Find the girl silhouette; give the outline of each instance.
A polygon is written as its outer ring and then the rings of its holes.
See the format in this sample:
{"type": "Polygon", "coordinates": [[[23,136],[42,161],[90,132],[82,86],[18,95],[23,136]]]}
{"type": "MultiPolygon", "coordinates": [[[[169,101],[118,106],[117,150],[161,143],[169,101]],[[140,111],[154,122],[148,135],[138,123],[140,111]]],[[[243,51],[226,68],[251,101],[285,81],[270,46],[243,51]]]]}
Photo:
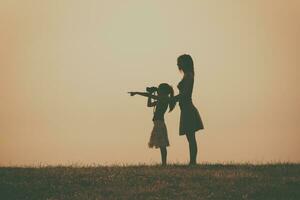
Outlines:
{"type": "Polygon", "coordinates": [[[165,166],[167,158],[167,146],[169,146],[169,142],[167,130],[164,119],[164,114],[169,106],[169,113],[174,109],[176,103],[171,100],[174,96],[174,92],[172,87],[166,83],[161,83],[158,88],[155,87],[147,88],[147,92],[129,92],[131,96],[138,95],[148,97],[147,106],[150,107],[154,107],[154,114],[152,119],[154,124],[153,130],[152,130],[150,138],[148,145],[151,148],[155,147],[156,148],[160,148],[162,165],[165,166]],[[153,94],[157,91],[157,95],[153,94]]]}
{"type": "Polygon", "coordinates": [[[192,96],[194,81],[194,66],[193,61],[191,56],[185,54],[178,57],[177,61],[177,65],[179,70],[185,74],[182,79],[177,86],[179,90],[179,94],[174,97],[174,101],[179,103],[180,109],[181,111],[180,116],[179,135],[186,135],[189,144],[190,160],[190,165],[195,165],[197,156],[197,144],[195,136],[195,132],[204,128],[200,115],[197,109],[193,104],[192,100],[192,96]]]}

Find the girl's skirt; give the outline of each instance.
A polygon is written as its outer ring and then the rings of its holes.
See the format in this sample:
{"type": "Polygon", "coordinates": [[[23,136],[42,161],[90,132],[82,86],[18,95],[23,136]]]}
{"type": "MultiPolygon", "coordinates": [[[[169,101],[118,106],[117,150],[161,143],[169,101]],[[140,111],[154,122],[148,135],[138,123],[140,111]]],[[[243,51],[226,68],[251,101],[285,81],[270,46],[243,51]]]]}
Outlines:
{"type": "Polygon", "coordinates": [[[156,120],[152,122],[154,123],[154,125],[153,129],[151,133],[150,140],[148,144],[149,147],[152,148],[154,147],[157,148],[169,146],[169,141],[168,137],[167,128],[164,121],[160,120],[156,120]]]}

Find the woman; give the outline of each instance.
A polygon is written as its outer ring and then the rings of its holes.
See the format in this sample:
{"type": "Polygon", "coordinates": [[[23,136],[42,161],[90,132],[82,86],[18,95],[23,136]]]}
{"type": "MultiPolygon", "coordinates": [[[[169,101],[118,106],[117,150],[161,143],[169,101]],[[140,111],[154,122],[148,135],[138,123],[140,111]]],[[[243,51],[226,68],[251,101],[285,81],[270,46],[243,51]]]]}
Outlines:
{"type": "Polygon", "coordinates": [[[176,96],[174,98],[177,103],[178,100],[181,112],[180,115],[180,120],[179,135],[186,135],[189,145],[190,157],[190,161],[189,165],[196,165],[197,151],[197,144],[195,136],[195,132],[204,128],[200,115],[197,109],[192,102],[192,96],[194,81],[194,67],[192,57],[185,54],[178,57],[177,61],[177,65],[179,70],[185,74],[182,79],[177,86],[179,90],[179,94],[176,96]]]}

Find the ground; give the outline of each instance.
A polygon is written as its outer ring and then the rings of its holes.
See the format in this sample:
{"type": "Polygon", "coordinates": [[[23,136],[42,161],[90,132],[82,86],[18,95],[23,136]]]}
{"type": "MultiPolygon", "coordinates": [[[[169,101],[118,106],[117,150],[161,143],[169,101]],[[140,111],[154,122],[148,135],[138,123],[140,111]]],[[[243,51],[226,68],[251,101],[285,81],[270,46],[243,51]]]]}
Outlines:
{"type": "Polygon", "coordinates": [[[272,200],[276,199],[289,200],[293,199],[300,200],[300,164],[276,164],[260,165],[242,164],[238,165],[232,164],[211,164],[199,165],[192,167],[174,164],[166,167],[141,165],[133,166],[55,166],[29,167],[0,167],[0,200],[28,199],[32,200],[77,199],[168,199],[220,199],[224,200],[229,199],[251,199],[272,200]]]}

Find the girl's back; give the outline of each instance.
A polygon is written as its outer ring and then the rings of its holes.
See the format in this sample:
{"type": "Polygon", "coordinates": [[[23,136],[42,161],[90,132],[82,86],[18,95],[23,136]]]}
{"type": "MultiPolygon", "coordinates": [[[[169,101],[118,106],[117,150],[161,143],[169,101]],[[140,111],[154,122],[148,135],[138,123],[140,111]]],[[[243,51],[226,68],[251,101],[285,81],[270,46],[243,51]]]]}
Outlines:
{"type": "Polygon", "coordinates": [[[167,110],[168,106],[168,100],[167,98],[165,99],[161,99],[157,101],[157,104],[155,108],[153,119],[152,119],[153,121],[158,120],[164,121],[164,115],[167,110]]]}

